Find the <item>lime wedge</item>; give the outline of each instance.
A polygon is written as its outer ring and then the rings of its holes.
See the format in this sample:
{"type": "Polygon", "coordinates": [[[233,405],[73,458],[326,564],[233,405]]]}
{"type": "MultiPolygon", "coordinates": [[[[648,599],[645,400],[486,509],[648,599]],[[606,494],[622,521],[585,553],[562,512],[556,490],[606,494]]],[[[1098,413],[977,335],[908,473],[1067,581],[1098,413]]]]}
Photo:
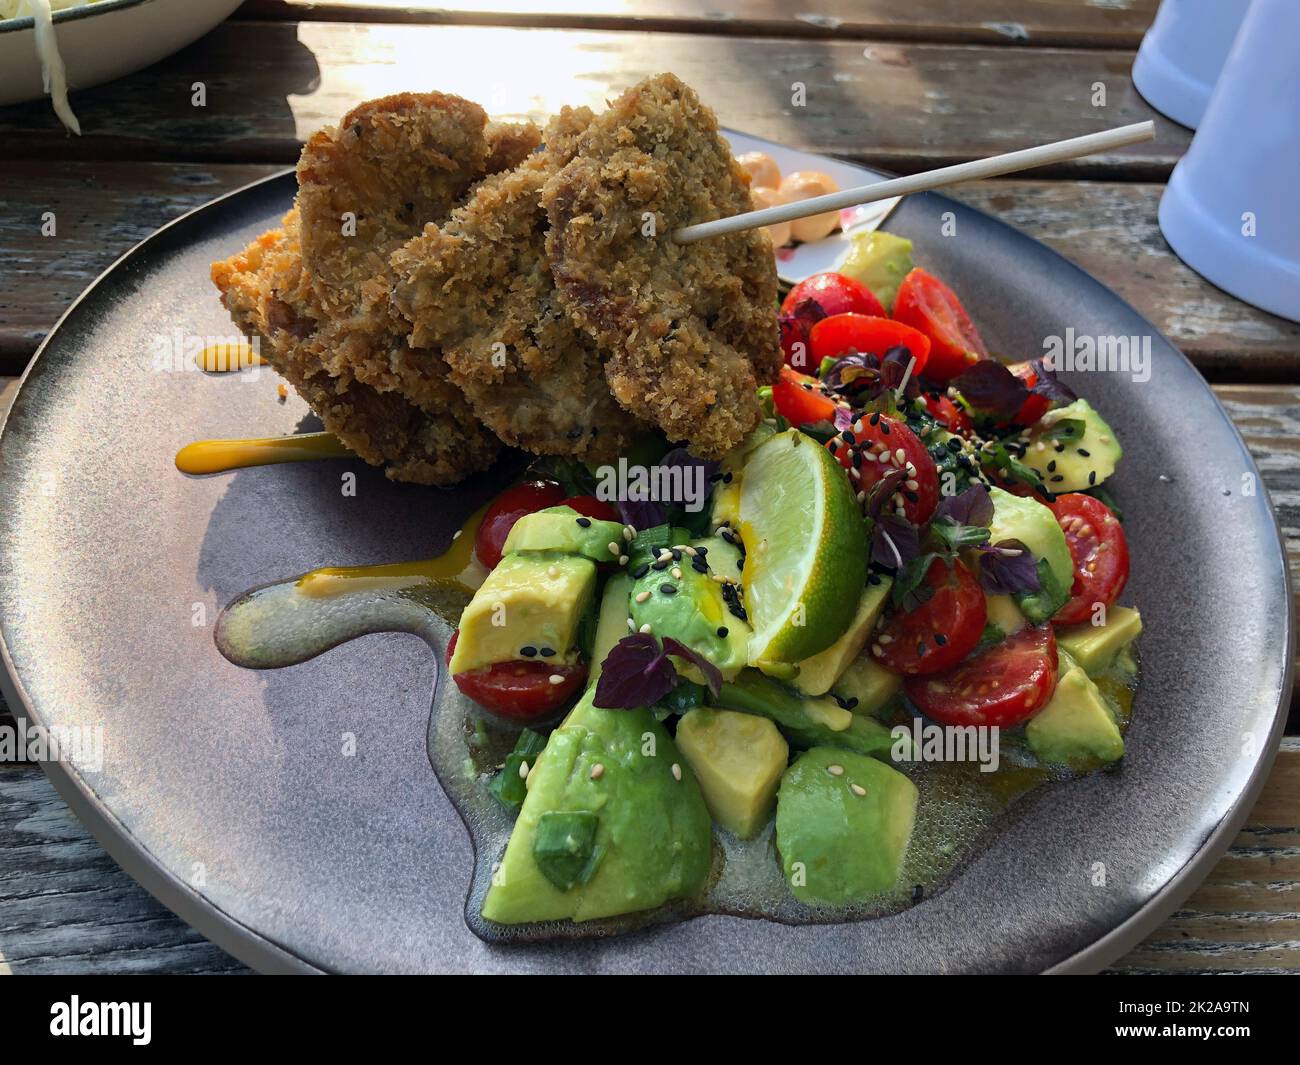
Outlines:
{"type": "Polygon", "coordinates": [[[740,503],[740,529],[746,552],[743,574],[745,604],[754,631],[749,644],[749,664],[797,662],[827,649],[845,632],[853,620],[865,582],[868,550],[864,522],[847,474],[826,448],[796,429],[774,435],[754,450],[744,467],[740,503]]]}

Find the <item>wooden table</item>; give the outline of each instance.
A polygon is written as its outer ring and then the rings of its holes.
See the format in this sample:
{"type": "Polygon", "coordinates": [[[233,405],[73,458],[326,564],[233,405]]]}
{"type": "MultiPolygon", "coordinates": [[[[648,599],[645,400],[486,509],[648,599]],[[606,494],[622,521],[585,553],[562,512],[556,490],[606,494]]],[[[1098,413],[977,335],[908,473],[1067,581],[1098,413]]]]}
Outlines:
{"type": "MultiPolygon", "coordinates": [[[[410,0],[248,1],[233,19],[181,54],[113,85],[73,98],[85,135],[69,140],[42,103],[0,109],[2,210],[0,214],[0,376],[2,403],[41,339],[71,300],[119,254],[175,215],[294,162],[303,137],[362,99],[399,89],[441,88],[478,100],[496,115],[540,117],[563,102],[599,104],[645,74],[670,68],[695,86],[728,126],[904,173],[1146,118],[1157,121],[1155,142],[1016,178],[961,186],[956,196],[1011,223],[1077,262],[1149,316],[1211,380],[1259,462],[1283,526],[1294,569],[1300,561],[1300,327],[1246,306],[1200,279],[1171,254],[1155,223],[1161,188],[1191,135],[1153,112],[1133,90],[1128,71],[1157,0],[825,0],[802,6],[779,0],[734,0],[705,12],[697,0],[552,0],[546,15],[526,0],[461,0],[452,10],[410,0]],[[41,212],[57,211],[59,239],[40,237],[41,212]],[[192,83],[207,84],[207,108],[191,107],[192,83]],[[806,85],[807,107],[790,107],[791,84],[806,85]],[[1105,107],[1091,104],[1098,83],[1105,86],[1105,107]]],[[[0,972],[237,972],[244,968],[153,901],[89,838],[35,765],[0,765],[0,972]]],[[[1114,971],[1300,972],[1300,720],[1295,712],[1267,787],[1234,846],[1192,898],[1114,971]]]]}

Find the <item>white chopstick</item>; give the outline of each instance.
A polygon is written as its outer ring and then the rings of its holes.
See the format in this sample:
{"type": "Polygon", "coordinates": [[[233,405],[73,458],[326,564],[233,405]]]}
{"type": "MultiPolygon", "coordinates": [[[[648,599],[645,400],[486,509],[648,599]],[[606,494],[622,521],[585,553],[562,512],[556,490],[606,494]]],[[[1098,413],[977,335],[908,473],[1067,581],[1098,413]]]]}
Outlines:
{"type": "Polygon", "coordinates": [[[753,228],[787,222],[829,211],[835,211],[892,197],[930,190],[965,181],[988,178],[1058,162],[1154,139],[1154,122],[1145,121],[1108,130],[863,186],[680,228],[672,233],[672,240],[683,244],[753,228]]]}

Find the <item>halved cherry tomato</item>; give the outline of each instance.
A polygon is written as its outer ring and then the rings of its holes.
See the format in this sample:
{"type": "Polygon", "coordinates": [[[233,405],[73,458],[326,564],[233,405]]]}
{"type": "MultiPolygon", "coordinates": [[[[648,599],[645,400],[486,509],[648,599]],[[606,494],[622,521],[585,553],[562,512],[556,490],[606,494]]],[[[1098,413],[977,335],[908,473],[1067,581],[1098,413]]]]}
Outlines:
{"type": "Polygon", "coordinates": [[[1013,727],[1027,720],[1047,703],[1055,689],[1058,658],[1055,636],[1050,625],[1026,628],[942,674],[906,678],[905,687],[906,696],[927,716],[945,725],[1013,727]]]}
{"type": "Polygon", "coordinates": [[[943,672],[960,662],[978,643],[987,619],[986,599],[980,584],[962,562],[954,560],[951,567],[942,559],[934,559],[923,582],[934,593],[912,611],[896,610],[885,619],[873,642],[872,655],[892,671],[911,676],[943,672]]]}
{"type": "Polygon", "coordinates": [[[1071,600],[1052,618],[1055,623],[1070,624],[1089,620],[1097,604],[1111,606],[1123,590],[1130,572],[1129,552],[1123,528],[1110,509],[1098,499],[1081,493],[1060,494],[1050,506],[1065,534],[1074,564],[1074,577],[1071,600]]]}
{"type": "Polygon", "coordinates": [[[960,435],[969,435],[973,430],[973,424],[968,414],[951,399],[945,395],[937,393],[925,393],[923,397],[929,413],[942,425],[951,432],[960,435]]]}
{"type": "Polygon", "coordinates": [[[773,386],[773,402],[778,412],[796,426],[832,419],[837,405],[829,396],[826,389],[817,378],[799,373],[787,366],[782,366],[778,380],[773,386]]]}
{"type": "Polygon", "coordinates": [[[493,569],[500,562],[503,547],[511,529],[520,517],[565,502],[563,489],[553,481],[534,480],[521,483],[506,490],[489,507],[480,523],[475,539],[475,553],[480,563],[488,569],[493,569]]]}
{"type": "MultiPolygon", "coordinates": [[[[1011,424],[1027,426],[1035,423],[1053,406],[1047,396],[1032,394],[1026,398],[1017,414],[1010,420],[1011,424]]],[[[1008,367],[1014,374],[1023,380],[1027,388],[1032,389],[1038,384],[1038,375],[1033,369],[1031,363],[1024,362],[1008,367]]]]}
{"type": "Polygon", "coordinates": [[[855,279],[833,271],[812,275],[795,285],[782,303],[781,310],[782,344],[787,365],[802,373],[815,368],[809,353],[808,334],[814,324],[824,317],[849,312],[885,317],[888,313],[870,289],[855,279]]]}
{"type": "MultiPolygon", "coordinates": [[[[588,672],[588,664],[558,665],[539,660],[496,663],[482,669],[452,675],[453,679],[462,693],[490,712],[500,717],[525,723],[541,721],[556,714],[585,684],[588,672]],[[558,684],[552,681],[552,675],[563,679],[558,684]]],[[[446,662],[450,662],[459,634],[457,629],[449,640],[446,650],[446,662]]]]}
{"type": "Polygon", "coordinates": [[[928,520],[939,502],[939,481],[935,463],[925,446],[905,423],[887,415],[864,415],[852,428],[853,443],[845,440],[842,435],[832,439],[827,445],[840,463],[847,469],[857,468],[858,476],[852,480],[856,491],[868,491],[890,471],[911,465],[909,480],[915,483],[913,488],[905,481],[898,490],[904,505],[904,517],[918,525],[928,520]],[[882,453],[887,456],[886,461],[879,461],[882,453]]]}
{"type": "Polygon", "coordinates": [[[927,336],[931,343],[929,361],[926,367],[926,375],[934,380],[945,381],[955,376],[974,362],[990,357],[977,330],[956,295],[943,283],[920,268],[913,268],[901,282],[893,311],[894,318],[915,328],[927,336]]]}
{"type": "Polygon", "coordinates": [[[572,496],[562,500],[560,505],[566,506],[587,517],[603,521],[621,522],[622,519],[617,510],[609,503],[592,496],[572,496]]]}
{"type": "Polygon", "coordinates": [[[923,333],[904,324],[888,318],[851,313],[844,313],[825,318],[812,327],[809,343],[814,365],[820,365],[822,359],[839,357],[853,352],[866,353],[882,356],[890,349],[901,346],[906,348],[915,359],[913,374],[919,376],[925,367],[930,351],[930,341],[923,333]]]}

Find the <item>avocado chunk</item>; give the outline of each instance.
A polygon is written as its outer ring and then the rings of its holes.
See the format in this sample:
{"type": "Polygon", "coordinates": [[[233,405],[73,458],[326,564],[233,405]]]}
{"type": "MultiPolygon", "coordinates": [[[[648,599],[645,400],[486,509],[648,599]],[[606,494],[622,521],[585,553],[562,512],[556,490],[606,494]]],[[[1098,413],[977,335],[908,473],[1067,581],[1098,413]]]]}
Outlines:
{"type": "Polygon", "coordinates": [[[625,572],[619,572],[609,577],[602,594],[593,642],[589,672],[588,687],[594,686],[599,678],[604,660],[616,643],[629,633],[628,621],[630,617],[629,598],[633,582],[625,572]]]}
{"type": "Polygon", "coordinates": [[[1094,626],[1087,622],[1075,625],[1057,627],[1056,632],[1058,646],[1069,654],[1088,675],[1095,676],[1109,667],[1120,650],[1132,642],[1142,631],[1141,615],[1136,609],[1112,605],[1107,611],[1107,619],[1104,625],[1094,626]]]}
{"type": "Polygon", "coordinates": [[[913,268],[911,241],[887,232],[876,231],[859,231],[849,234],[850,247],[836,267],[837,271],[853,278],[867,286],[880,301],[887,311],[891,311],[902,280],[913,268]]]}
{"type": "Polygon", "coordinates": [[[588,517],[566,506],[556,506],[525,515],[515,522],[503,546],[503,554],[526,552],[555,552],[580,555],[596,562],[615,561],[623,551],[623,526],[617,523],[588,517]]]}
{"type": "Polygon", "coordinates": [[[1057,494],[1073,491],[1083,491],[1100,484],[1113,473],[1124,452],[1112,429],[1085,399],[1080,398],[1067,405],[1047,412],[1032,430],[1023,462],[1039,473],[1049,491],[1057,494]],[[1082,422],[1082,432],[1063,437],[1060,425],[1063,421],[1082,422]]]}
{"type": "Polygon", "coordinates": [[[551,737],[534,766],[525,800],[481,911],[486,919],[505,924],[564,919],[583,921],[652,909],[670,900],[694,896],[704,888],[711,862],[711,821],[695,776],[671,739],[648,710],[605,710],[592,706],[590,689],[551,737]]]}
{"type": "Polygon", "coordinates": [[[798,672],[793,681],[795,687],[807,695],[822,695],[829,691],[848,665],[860,655],[886,604],[892,583],[890,578],[880,578],[876,584],[867,584],[862,593],[855,616],[844,634],[827,649],[799,663],[798,672]]]}
{"type": "Polygon", "coordinates": [[[1023,629],[1027,623],[1025,617],[1010,595],[986,595],[987,622],[996,626],[1007,637],[1023,629]]]}
{"type": "Polygon", "coordinates": [[[784,775],[779,788],[776,821],[777,844],[788,885],[797,899],[809,905],[843,905],[863,901],[890,891],[897,885],[915,820],[919,792],[913,782],[903,774],[877,760],[838,749],[816,747],[800,755],[784,775]]]}
{"type": "Polygon", "coordinates": [[[835,683],[833,692],[854,714],[870,716],[877,714],[902,690],[902,676],[883,667],[868,655],[855,658],[835,683]]]}
{"type": "Polygon", "coordinates": [[[1035,499],[1014,495],[994,486],[989,490],[995,508],[990,530],[990,542],[994,544],[1006,539],[1016,539],[1022,542],[1038,560],[1039,591],[1035,593],[1020,593],[1013,597],[1016,606],[1030,622],[1039,623],[1047,620],[1068,602],[1073,581],[1073,561],[1063,532],[1053,512],[1035,499]]]}
{"type": "Polygon", "coordinates": [[[741,839],[753,838],[771,817],[778,787],[788,759],[788,745],[772,721],[754,715],[721,709],[698,708],[689,711],[678,723],[676,737],[678,746],[698,778],[705,802],[715,822],[741,839]]]}
{"type": "MultiPolygon", "coordinates": [[[[1118,760],[1124,753],[1123,739],[1113,714],[1096,685],[1079,665],[1071,665],[1061,674],[1052,698],[1026,725],[1026,737],[1032,750],[1041,761],[1081,767],[1118,760]]],[[[1069,663],[1069,658],[1063,658],[1062,665],[1069,663]]]]}
{"type": "Polygon", "coordinates": [[[723,684],[717,701],[719,705],[771,718],[793,747],[804,748],[822,745],[845,749],[887,759],[895,742],[890,730],[877,721],[844,710],[830,698],[808,698],[802,697],[753,669],[745,669],[732,681],[723,684]]]}
{"type": "MultiPolygon", "coordinates": [[[[716,666],[725,678],[733,678],[745,665],[751,629],[737,600],[727,598],[723,591],[724,585],[713,579],[712,550],[700,554],[696,548],[679,541],[668,548],[664,548],[651,564],[643,564],[634,571],[629,610],[634,627],[639,630],[645,625],[656,638],[671,637],[691,648],[716,666]]],[[[698,669],[688,663],[678,662],[679,672],[697,682],[703,682],[698,669]]]]}
{"type": "Polygon", "coordinates": [[[580,629],[594,599],[596,583],[596,563],[575,554],[506,554],[496,568],[491,571],[461,615],[459,637],[449,665],[451,674],[465,673],[500,662],[519,660],[546,660],[569,664],[578,658],[577,642],[580,629]]]}

